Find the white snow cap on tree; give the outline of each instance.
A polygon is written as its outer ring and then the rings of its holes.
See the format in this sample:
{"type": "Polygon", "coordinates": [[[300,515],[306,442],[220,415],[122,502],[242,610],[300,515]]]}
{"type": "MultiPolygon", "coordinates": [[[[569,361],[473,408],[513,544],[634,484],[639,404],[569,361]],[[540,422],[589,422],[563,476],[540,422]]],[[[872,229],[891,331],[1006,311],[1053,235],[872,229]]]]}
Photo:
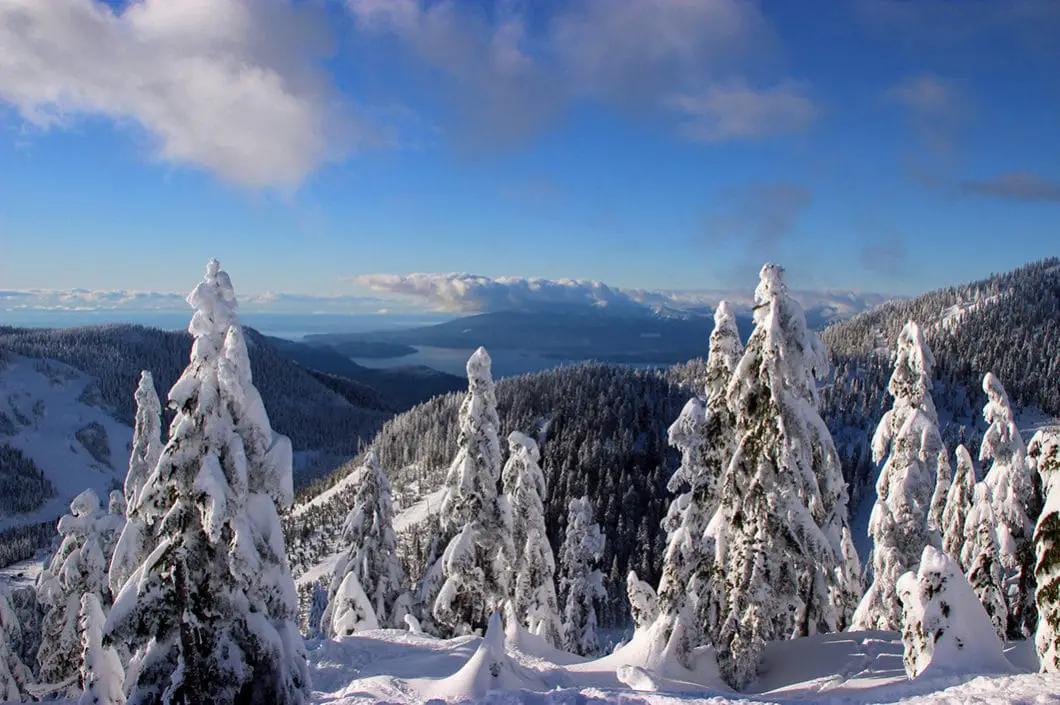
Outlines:
{"type": "Polygon", "coordinates": [[[824,345],[807,327],[803,310],[787,293],[781,266],[765,264],[756,290],[755,329],[728,388],[728,402],[736,417],[738,445],[724,476],[719,514],[727,520],[724,541],[725,565],[718,568],[725,581],[725,600],[717,644],[719,668],[726,681],[737,689],[748,685],[757,671],[761,650],[768,641],[834,629],[845,620],[839,613],[837,581],[841,579],[842,533],[847,524],[847,491],[833,440],[818,411],[817,378],[826,376],[829,366],[824,345]]]}
{"type": "Polygon", "coordinates": [[[957,446],[955,454],[957,463],[955,475],[947,494],[947,499],[942,521],[943,542],[942,546],[945,553],[958,562],[963,571],[968,568],[961,558],[965,541],[965,525],[974,500],[975,484],[975,473],[972,458],[963,444],[957,446]]]}
{"type": "Polygon", "coordinates": [[[907,572],[898,580],[898,593],[903,605],[903,640],[905,647],[905,668],[910,679],[931,674],[964,673],[1009,673],[1013,669],[1003,654],[1003,648],[990,620],[958,565],[942,552],[931,546],[926,546],[917,573],[907,572]]]}
{"type": "Polygon", "coordinates": [[[21,626],[4,583],[0,583],[0,701],[9,702],[21,702],[27,685],[31,683],[33,678],[32,672],[19,658],[17,650],[22,638],[21,626]]]}
{"type": "Polygon", "coordinates": [[[681,450],[681,464],[668,483],[669,491],[679,493],[672,502],[663,525],[668,535],[658,594],[661,612],[669,624],[660,626],[664,632],[674,627],[682,614],[690,622],[681,629],[682,638],[675,644],[677,659],[690,666],[690,649],[715,635],[716,619],[723,593],[721,579],[715,580],[715,536],[708,536],[708,526],[719,505],[722,476],[735,449],[735,418],[728,405],[727,390],[743,350],[733,313],[727,302],[721,301],[715,311],[702,397],[692,396],[668,431],[669,444],[681,450]]]}
{"type": "Polygon", "coordinates": [[[292,500],[292,451],[289,439],[273,431],[259,395],[253,385],[244,336],[235,313],[236,301],[231,281],[216,260],[209,261],[205,277],[187,298],[194,311],[188,330],[194,338],[188,366],[168,394],[176,413],[167,444],[137,499],[148,544],[156,546],[125,583],[108,618],[106,630],[114,642],[129,646],[138,669],[129,675],[129,699],[133,702],[157,702],[171,699],[227,705],[236,701],[302,705],[309,700],[309,684],[305,648],[297,627],[296,591],[288,567],[277,507],[287,508],[292,500]]]}
{"type": "Polygon", "coordinates": [[[502,474],[504,490],[512,511],[512,531],[514,554],[512,564],[512,607],[517,621],[531,633],[542,638],[550,645],[558,648],[561,644],[561,626],[555,584],[555,558],[547,537],[543,500],[547,494],[544,475],[539,465],[540,453],[536,442],[522,432],[513,432],[508,437],[509,457],[502,474]]]}
{"type": "Polygon", "coordinates": [[[42,622],[42,640],[38,655],[41,682],[51,684],[71,683],[68,693],[77,693],[76,680],[81,659],[81,630],[79,619],[82,595],[93,594],[104,604],[111,602],[106,573],[109,556],[108,551],[113,549],[118,531],[122,529],[123,517],[102,512],[98,495],[91,488],[78,495],[70,504],[71,513],[61,517],[58,523],[59,534],[63,537],[59,548],[47,567],[38,577],[37,592],[39,602],[46,609],[42,622]]]}
{"type": "Polygon", "coordinates": [[[640,579],[635,571],[630,571],[627,577],[627,594],[630,605],[630,610],[636,629],[645,629],[652,626],[659,614],[658,598],[654,589],[646,582],[640,579]]]}
{"type": "Polygon", "coordinates": [[[145,482],[156,466],[162,450],[161,433],[161,407],[154,385],[152,374],[144,369],[134,396],[137,408],[136,412],[132,447],[124,489],[126,524],[122,531],[109,566],[108,584],[112,594],[116,595],[132,573],[154,547],[146,542],[145,528],[139,505],[139,496],[145,482]]]}
{"type": "Polygon", "coordinates": [[[152,373],[143,369],[134,397],[137,409],[135,419],[132,450],[124,490],[127,507],[136,505],[139,494],[148,476],[153,470],[161,453],[163,445],[161,438],[161,405],[154,384],[152,373]]]}
{"type": "Polygon", "coordinates": [[[105,619],[102,607],[97,596],[87,592],[81,599],[80,617],[82,652],[81,680],[83,689],[79,705],[124,705],[126,701],[124,693],[124,671],[117,653],[113,648],[103,646],[103,631],[105,619]]]}
{"type": "Polygon", "coordinates": [[[873,582],[859,606],[853,622],[855,630],[896,630],[902,622],[902,606],[895,590],[898,578],[917,564],[925,546],[942,544],[938,533],[929,529],[929,516],[937,486],[937,466],[944,448],[938,426],[938,417],[931,397],[933,357],[916,323],[910,320],[899,334],[893,374],[890,379],[889,391],[894,400],[892,407],[882,418],[873,438],[873,459],[877,464],[886,458],[876,483],[877,499],[870,516],[869,532],[873,540],[872,562],[873,582]]]}
{"type": "Polygon", "coordinates": [[[603,554],[606,539],[593,519],[593,508],[586,496],[569,502],[565,540],[560,555],[561,573],[560,586],[564,604],[562,629],[564,649],[571,653],[585,656],[596,655],[599,645],[596,632],[597,622],[595,603],[606,597],[602,573],[595,567],[603,554]]]}
{"type": "Polygon", "coordinates": [[[993,463],[984,480],[990,490],[995,513],[999,523],[998,532],[1001,561],[1007,575],[1014,577],[1015,589],[1010,595],[1008,633],[1013,638],[1028,638],[1036,629],[1037,611],[1033,597],[1035,590],[1035,563],[1033,543],[1034,523],[1041,509],[1032,474],[1027,462],[1026,447],[1015,423],[1013,410],[1001,382],[990,372],[983,379],[983,389],[989,399],[983,410],[983,415],[989,426],[983,437],[980,452],[980,461],[992,459],[993,463]]]}
{"type": "Polygon", "coordinates": [[[996,535],[997,523],[991,504],[989,490],[984,483],[976,483],[973,504],[965,525],[965,541],[962,551],[961,563],[966,566],[968,580],[994,625],[999,637],[1004,641],[1008,616],[1008,611],[1005,599],[1005,589],[996,535]]]}
{"type": "Polygon", "coordinates": [[[355,471],[356,492],[352,507],[344,523],[342,539],[347,546],[336,565],[329,591],[327,608],[322,617],[323,628],[330,637],[336,635],[329,631],[343,582],[348,574],[354,574],[359,585],[368,596],[374,620],[378,625],[396,628],[403,626],[403,618],[408,611],[407,598],[402,589],[404,575],[397,553],[397,542],[392,523],[393,508],[389,482],[374,451],[369,450],[365,455],[363,462],[355,471]]]}
{"type": "Polygon", "coordinates": [[[1038,520],[1034,536],[1036,559],[1036,595],[1038,622],[1035,640],[1042,671],[1055,672],[1060,671],[1060,430],[1039,430],[1031,440],[1028,450],[1029,458],[1041,477],[1044,499],[1044,507],[1038,520]]]}
{"type": "Polygon", "coordinates": [[[379,625],[374,610],[354,572],[347,572],[332,599],[334,607],[331,611],[331,619],[327,621],[328,634],[333,637],[348,636],[358,632],[378,629],[379,625]]]}
{"type": "Polygon", "coordinates": [[[945,510],[949,489],[953,480],[953,474],[948,451],[944,445],[938,453],[936,468],[936,482],[931,501],[928,517],[928,523],[929,529],[934,530],[941,537],[943,533],[943,515],[945,510]]]}
{"type": "Polygon", "coordinates": [[[462,522],[459,533],[450,541],[440,560],[444,579],[433,604],[432,617],[455,634],[483,633],[493,612],[500,610],[509,598],[508,580],[513,551],[511,540],[511,514],[507,499],[496,492],[501,473],[500,453],[497,432],[499,424],[488,352],[480,347],[470,358],[467,365],[469,391],[460,409],[458,451],[447,476],[447,491],[442,506],[443,516],[451,528],[462,522]]]}
{"type": "Polygon", "coordinates": [[[1014,415],[1006,392],[998,379],[991,373],[986,373],[983,382],[983,389],[989,399],[983,410],[983,415],[989,426],[982,439],[979,456],[981,461],[994,460],[984,480],[990,489],[998,518],[1012,538],[1002,542],[1002,559],[1007,568],[1016,569],[1018,561],[1019,542],[1029,542],[1033,529],[1033,520],[1029,515],[1029,510],[1034,501],[1034,487],[1032,475],[1026,461],[1026,448],[1014,420],[1014,415]]]}

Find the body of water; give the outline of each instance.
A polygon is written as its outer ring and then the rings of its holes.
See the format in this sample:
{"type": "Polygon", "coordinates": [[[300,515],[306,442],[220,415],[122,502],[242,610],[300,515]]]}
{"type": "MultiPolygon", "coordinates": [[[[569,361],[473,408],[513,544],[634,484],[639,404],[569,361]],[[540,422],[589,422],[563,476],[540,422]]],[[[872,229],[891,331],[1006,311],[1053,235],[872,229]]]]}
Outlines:
{"type": "MultiPolygon", "coordinates": [[[[418,351],[414,354],[400,357],[380,359],[360,358],[351,358],[357,363],[365,367],[382,369],[407,365],[424,365],[434,369],[463,377],[466,376],[466,362],[475,349],[460,349],[425,346],[414,346],[418,351]]],[[[565,360],[543,356],[529,351],[494,349],[489,351],[492,362],[492,371],[495,379],[519,375],[549,369],[563,365],[576,364],[582,360],[565,360]]],[[[669,364],[631,363],[630,367],[642,368],[665,367],[669,364]]]]}

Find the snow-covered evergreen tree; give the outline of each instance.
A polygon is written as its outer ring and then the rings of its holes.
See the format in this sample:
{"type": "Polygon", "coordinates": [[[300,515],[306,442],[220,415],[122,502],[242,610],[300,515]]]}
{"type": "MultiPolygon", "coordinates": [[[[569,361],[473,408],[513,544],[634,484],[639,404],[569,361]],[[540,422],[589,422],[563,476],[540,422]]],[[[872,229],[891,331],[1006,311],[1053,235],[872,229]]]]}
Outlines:
{"type": "Polygon", "coordinates": [[[719,511],[725,525],[725,610],[716,647],[722,676],[734,687],[743,687],[755,676],[762,647],[771,640],[835,629],[842,620],[835,602],[842,550],[842,533],[847,524],[847,492],[833,440],[818,411],[817,379],[827,374],[828,362],[823,344],[806,326],[804,310],[788,295],[780,266],[765,264],[756,293],[755,328],[730,384],[727,397],[737,419],[738,446],[725,474],[719,511]]]}
{"type": "Polygon", "coordinates": [[[911,571],[900,577],[896,590],[903,605],[902,631],[905,648],[904,662],[909,679],[920,676],[930,667],[940,671],[960,670],[973,673],[1005,672],[1011,670],[1002,652],[1002,644],[970,585],[956,562],[934,547],[926,546],[916,574],[911,571]]]}
{"type": "Polygon", "coordinates": [[[936,486],[937,467],[943,447],[936,410],[931,396],[933,357],[916,323],[910,320],[899,334],[893,372],[888,389],[894,400],[892,408],[883,416],[873,438],[873,461],[879,463],[885,459],[876,484],[877,498],[870,517],[869,532],[873,540],[872,560],[873,582],[858,608],[852,625],[859,630],[897,630],[902,622],[902,607],[896,592],[897,579],[916,566],[926,545],[940,545],[940,537],[929,528],[929,515],[936,486]]]}
{"type": "Polygon", "coordinates": [[[996,536],[997,522],[992,508],[989,490],[984,483],[976,483],[972,508],[965,523],[965,541],[962,550],[962,564],[968,566],[967,573],[968,580],[991,620],[1000,638],[1004,641],[1008,618],[1003,575],[996,536]]]}
{"type": "Polygon", "coordinates": [[[975,472],[971,456],[963,444],[957,446],[955,455],[957,463],[954,478],[948,491],[946,504],[942,519],[943,551],[960,565],[963,571],[969,568],[963,561],[962,556],[965,543],[965,525],[974,500],[975,484],[975,472]]]}
{"type": "Polygon", "coordinates": [[[134,505],[139,494],[149,476],[153,471],[162,452],[162,429],[161,406],[154,383],[152,372],[143,369],[134,397],[136,405],[133,439],[128,471],[125,483],[124,492],[127,506],[134,505]]]}
{"type": "Polygon", "coordinates": [[[79,618],[80,622],[82,650],[81,681],[83,691],[78,705],[124,705],[126,701],[124,693],[124,671],[117,653],[115,649],[103,646],[103,633],[105,618],[102,606],[97,596],[91,593],[87,593],[82,597],[79,618]]]}
{"type": "Polygon", "coordinates": [[[329,599],[329,606],[323,617],[322,622],[327,634],[332,638],[346,636],[359,632],[377,629],[380,627],[376,614],[369,599],[363,589],[355,571],[344,573],[341,583],[329,599]]]}
{"type": "Polygon", "coordinates": [[[722,476],[735,449],[735,418],[728,404],[727,390],[743,350],[733,313],[727,302],[721,301],[714,312],[714,328],[711,334],[703,395],[691,398],[668,431],[669,443],[681,451],[681,464],[669,481],[668,488],[673,493],[683,492],[672,501],[664,526],[668,535],[658,595],[662,617],[667,621],[666,632],[673,628],[681,614],[690,614],[693,622],[682,626],[682,638],[676,645],[678,659],[687,665],[691,648],[715,636],[717,616],[721,608],[723,580],[714,580],[715,542],[707,533],[707,528],[719,505],[722,476]]]}
{"type": "Polygon", "coordinates": [[[435,599],[432,612],[434,619],[454,634],[483,633],[493,612],[500,610],[509,598],[508,579],[513,552],[511,534],[511,515],[507,499],[496,491],[501,473],[501,460],[498,437],[498,420],[490,358],[486,350],[480,346],[467,362],[469,392],[461,408],[459,449],[447,475],[447,491],[442,507],[443,520],[453,529],[459,527],[459,532],[449,542],[441,559],[443,581],[435,599]]]}
{"type": "Polygon", "coordinates": [[[134,570],[139,566],[155,546],[146,543],[144,520],[140,515],[138,499],[145,482],[155,467],[162,452],[161,429],[161,407],[155,388],[152,374],[144,369],[135,393],[136,411],[132,448],[124,488],[126,524],[122,532],[109,567],[108,581],[111,592],[116,595],[134,570]]]}
{"type": "Polygon", "coordinates": [[[21,702],[26,694],[26,686],[32,682],[32,673],[18,655],[22,634],[20,623],[5,586],[0,582],[0,702],[21,702]]]}
{"type": "Polygon", "coordinates": [[[569,501],[566,534],[560,557],[561,573],[560,588],[564,603],[562,632],[563,647],[566,651],[583,656],[596,655],[600,649],[596,631],[597,625],[596,602],[606,597],[602,573],[595,567],[603,555],[605,539],[598,525],[593,520],[593,509],[587,497],[569,501]]]}
{"type": "Polygon", "coordinates": [[[1007,574],[1014,576],[1013,592],[1008,595],[1010,617],[1007,627],[1009,637],[1022,638],[1033,635],[1037,622],[1037,611],[1033,597],[1035,593],[1033,532],[1035,520],[1041,509],[1041,503],[1026,456],[1026,448],[1015,422],[1013,411],[1006,392],[1000,381],[990,372],[983,378],[983,389],[988,399],[982,413],[989,426],[982,439],[979,458],[982,463],[992,458],[993,462],[984,480],[990,491],[999,526],[999,544],[1001,560],[1007,574]]]}
{"type": "Polygon", "coordinates": [[[640,579],[635,571],[630,571],[627,577],[627,595],[630,605],[630,613],[634,621],[635,628],[639,630],[650,628],[655,622],[659,615],[659,599],[654,589],[646,582],[640,579]]]}
{"type": "Polygon", "coordinates": [[[78,693],[77,681],[81,655],[81,639],[79,616],[82,596],[92,593],[103,605],[111,602],[106,578],[107,556],[106,549],[114,543],[114,537],[121,526],[122,517],[102,513],[99,498],[93,490],[85,490],[70,503],[71,513],[60,518],[57,529],[63,538],[59,548],[46,569],[41,572],[37,584],[38,600],[45,609],[42,625],[42,641],[37,655],[41,682],[72,694],[78,693]]]}
{"type": "Polygon", "coordinates": [[[1034,536],[1036,556],[1036,602],[1038,613],[1038,622],[1035,640],[1042,671],[1060,672],[1060,430],[1040,430],[1032,438],[1028,448],[1029,458],[1042,480],[1044,507],[1038,520],[1034,536]]]}
{"type": "Polygon", "coordinates": [[[195,311],[188,329],[194,338],[189,364],[168,395],[175,412],[167,443],[131,509],[143,517],[147,540],[155,547],[125,583],[108,618],[106,630],[115,643],[126,644],[133,652],[127,679],[130,702],[145,705],[175,702],[223,705],[240,702],[306,703],[310,689],[304,646],[296,624],[296,593],[288,567],[277,509],[293,502],[291,441],[272,430],[261,398],[253,384],[244,335],[235,313],[236,300],[231,281],[216,260],[209,261],[204,279],[186,299],[195,311]]]}
{"type": "Polygon", "coordinates": [[[509,580],[513,587],[512,604],[516,620],[531,633],[539,636],[555,648],[561,646],[560,619],[555,584],[555,558],[547,537],[543,500],[547,494],[544,475],[539,465],[540,455],[537,443],[523,433],[513,432],[508,437],[509,457],[502,474],[504,491],[511,507],[514,556],[512,561],[513,577],[509,580]]]}
{"type": "Polygon", "coordinates": [[[323,615],[321,623],[327,636],[336,636],[330,631],[338,598],[347,575],[352,573],[368,599],[373,615],[373,619],[363,621],[391,628],[403,628],[404,616],[409,611],[408,598],[403,591],[403,571],[397,555],[397,543],[392,521],[393,507],[389,482],[374,451],[368,450],[361,465],[355,472],[356,494],[343,528],[342,541],[347,547],[337,562],[328,594],[328,606],[323,615]]]}
{"type": "Polygon", "coordinates": [[[938,453],[936,468],[936,484],[932,495],[928,518],[929,528],[937,533],[940,541],[943,533],[943,516],[947,502],[949,489],[953,480],[953,474],[948,451],[944,445],[938,453]]]}
{"type": "Polygon", "coordinates": [[[849,627],[855,612],[863,596],[862,567],[849,527],[844,527],[841,536],[841,564],[836,568],[837,576],[834,587],[835,593],[835,602],[838,606],[839,622],[836,627],[840,630],[844,630],[849,627]]]}

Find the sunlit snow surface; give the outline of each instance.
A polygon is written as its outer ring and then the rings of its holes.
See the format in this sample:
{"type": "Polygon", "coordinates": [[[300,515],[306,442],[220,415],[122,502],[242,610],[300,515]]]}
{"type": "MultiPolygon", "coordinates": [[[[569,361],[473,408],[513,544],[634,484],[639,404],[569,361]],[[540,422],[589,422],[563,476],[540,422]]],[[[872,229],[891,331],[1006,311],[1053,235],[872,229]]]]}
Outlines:
{"type": "Polygon", "coordinates": [[[337,704],[370,702],[423,703],[434,701],[488,703],[793,703],[1060,703],[1060,674],[1040,675],[1029,671],[1036,668],[1032,649],[1024,642],[1009,648],[1008,657],[1023,674],[1006,676],[952,675],[928,681],[907,681],[902,664],[902,645],[896,634],[884,632],[832,634],[771,644],[766,650],[762,675],[752,694],[737,694],[717,683],[706,685],[670,680],[637,665],[638,652],[613,654],[592,662],[566,657],[567,666],[557,666],[546,651],[522,644],[522,651],[509,642],[501,656],[495,643],[475,637],[440,640],[393,630],[380,630],[333,641],[309,642],[315,703],[337,704]],[[616,671],[626,664],[624,680],[637,687],[658,688],[655,692],[638,692],[621,681],[616,671]]]}

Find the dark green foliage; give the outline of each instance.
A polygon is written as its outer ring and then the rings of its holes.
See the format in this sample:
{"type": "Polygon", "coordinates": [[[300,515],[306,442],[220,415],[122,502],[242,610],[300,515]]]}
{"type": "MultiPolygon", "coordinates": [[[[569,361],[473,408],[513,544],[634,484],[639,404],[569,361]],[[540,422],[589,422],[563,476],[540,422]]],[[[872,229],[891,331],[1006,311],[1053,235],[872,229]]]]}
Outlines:
{"type": "MultiPolygon", "coordinates": [[[[0,447],[0,514],[29,512],[37,509],[56,494],[56,489],[32,460],[23,454],[19,449],[3,443],[0,447]]],[[[0,538],[0,546],[7,547],[6,539],[0,538]]],[[[0,565],[4,564],[0,555],[0,565]]]]}

